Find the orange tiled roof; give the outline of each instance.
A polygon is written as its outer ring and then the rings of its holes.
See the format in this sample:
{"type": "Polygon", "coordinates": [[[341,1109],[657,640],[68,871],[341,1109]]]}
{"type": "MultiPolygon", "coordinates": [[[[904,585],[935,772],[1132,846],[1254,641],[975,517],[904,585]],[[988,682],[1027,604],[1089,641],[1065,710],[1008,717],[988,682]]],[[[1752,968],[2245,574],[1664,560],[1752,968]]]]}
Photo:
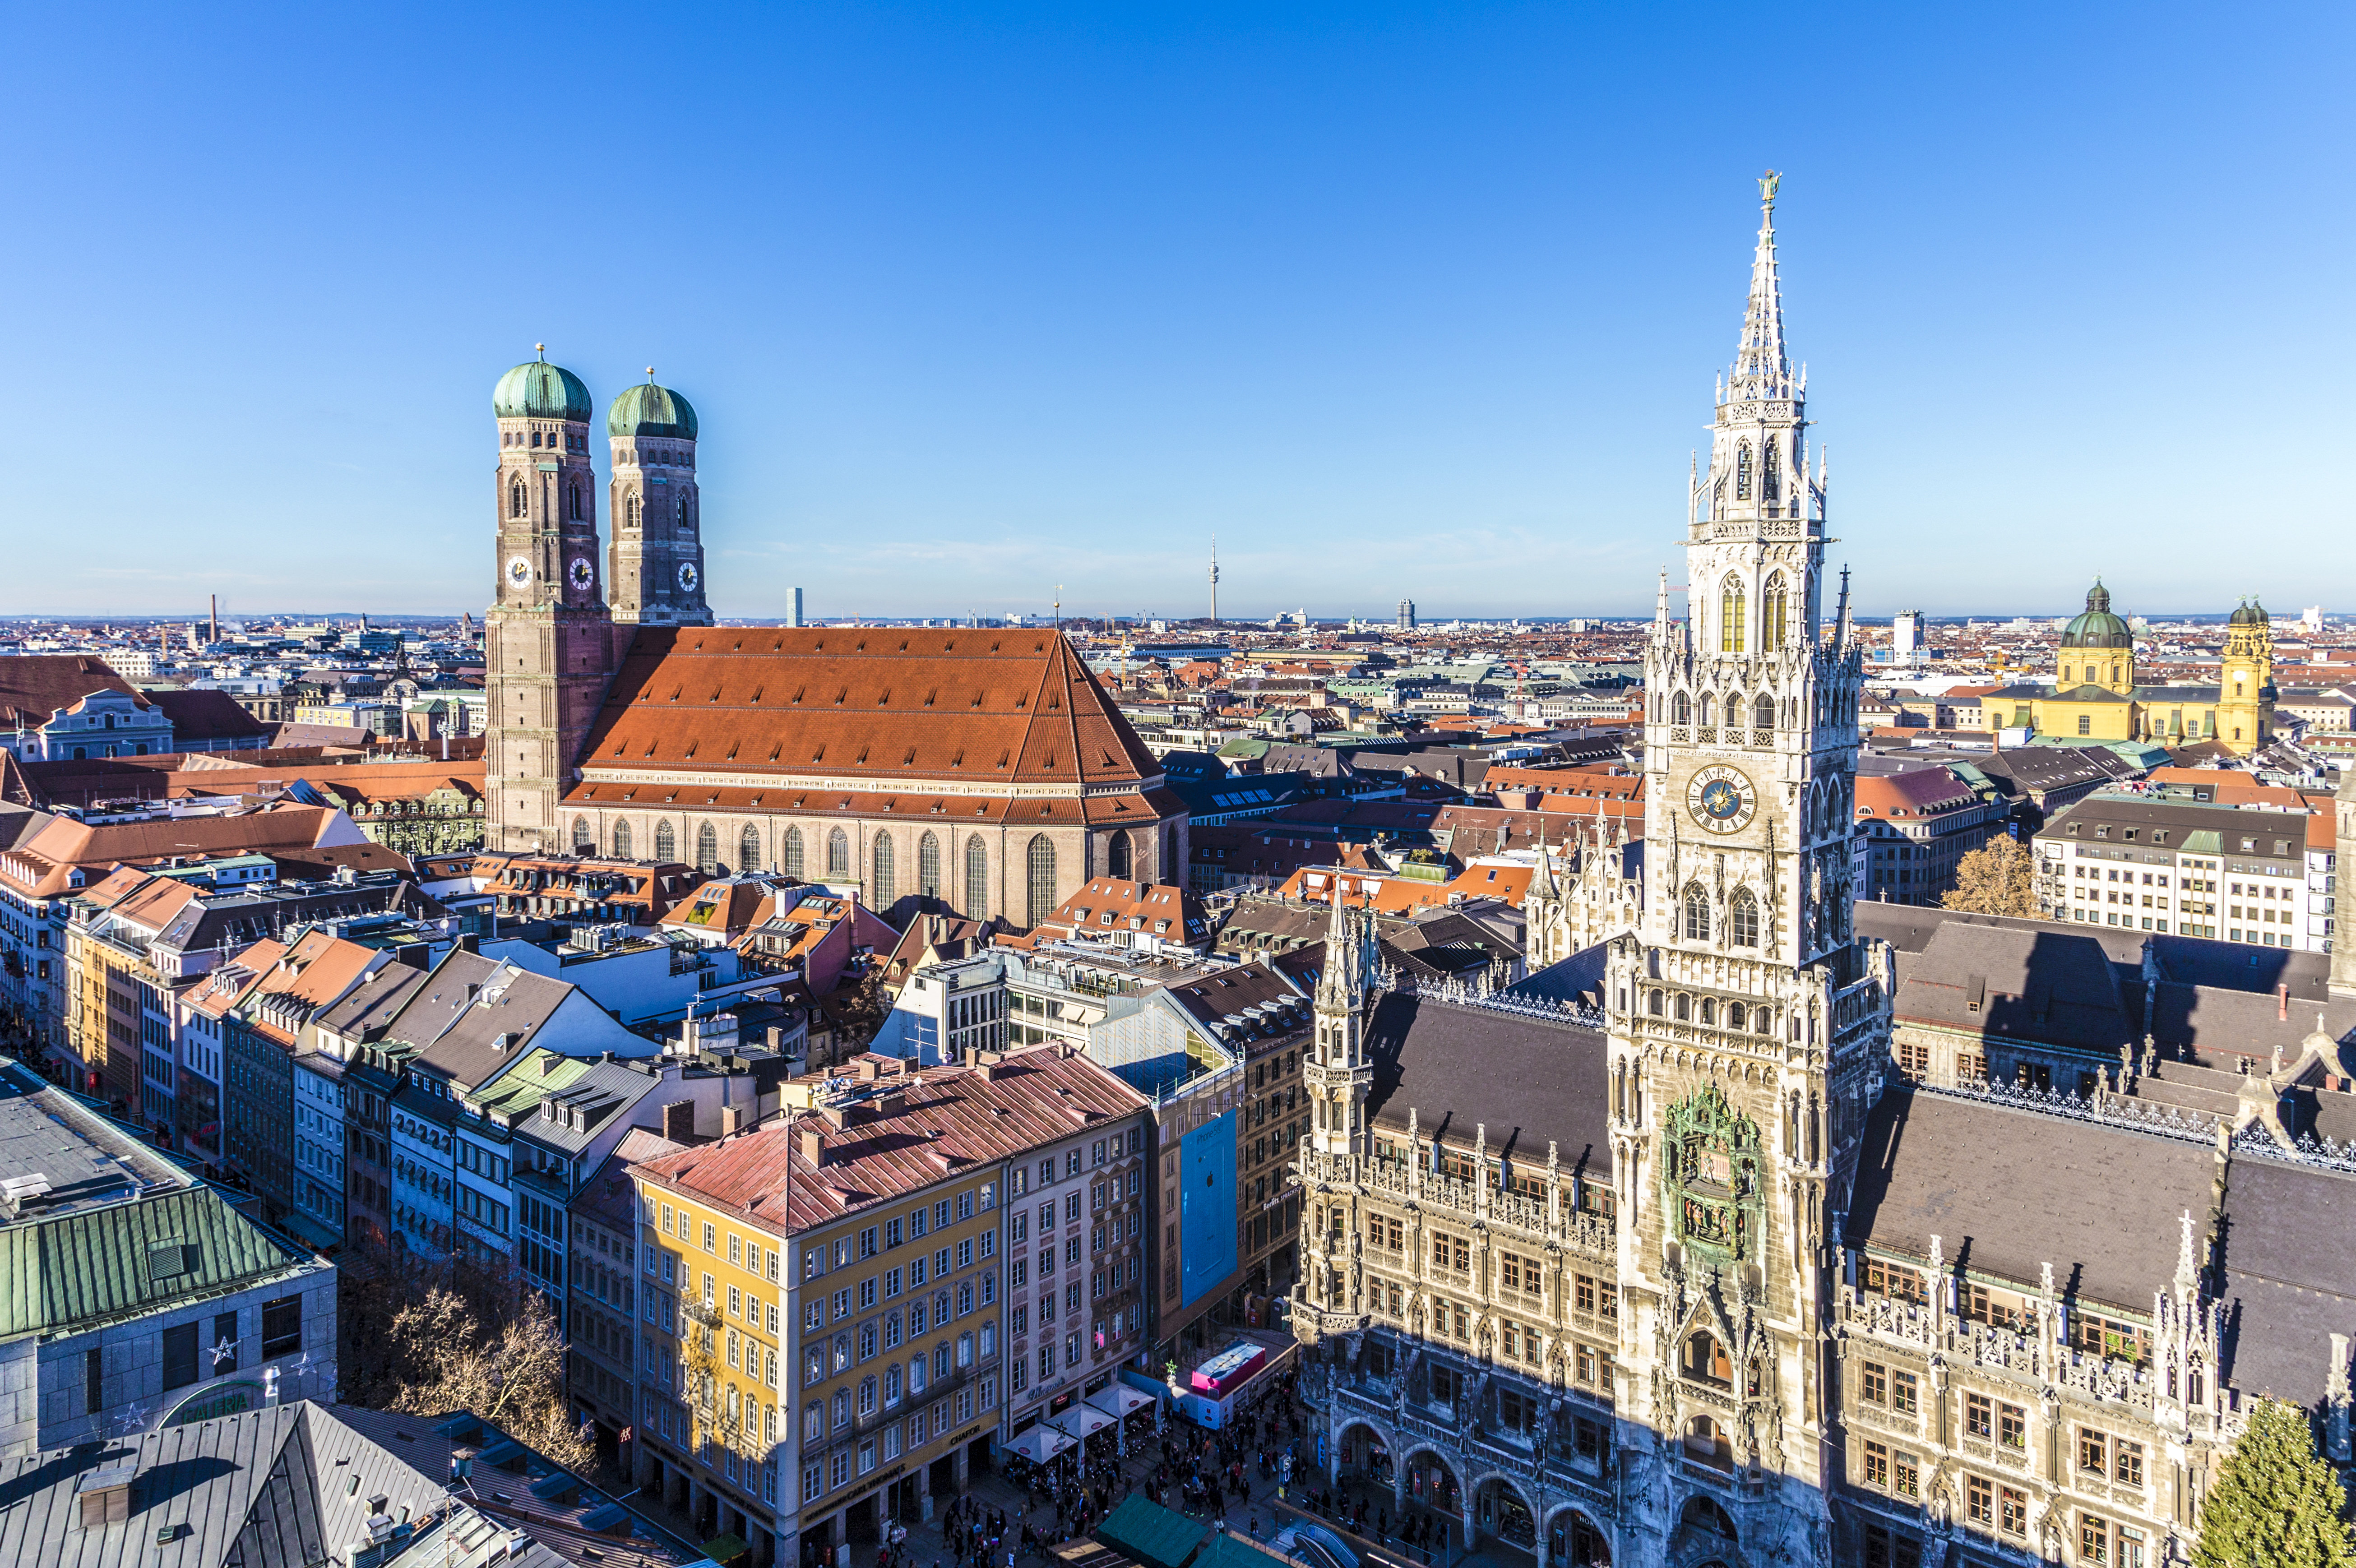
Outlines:
{"type": "Polygon", "coordinates": [[[581,765],[597,780],[685,766],[754,774],[1103,786],[1157,779],[1162,772],[1061,633],[1018,629],[762,628],[641,628],[592,730],[581,765]]]}

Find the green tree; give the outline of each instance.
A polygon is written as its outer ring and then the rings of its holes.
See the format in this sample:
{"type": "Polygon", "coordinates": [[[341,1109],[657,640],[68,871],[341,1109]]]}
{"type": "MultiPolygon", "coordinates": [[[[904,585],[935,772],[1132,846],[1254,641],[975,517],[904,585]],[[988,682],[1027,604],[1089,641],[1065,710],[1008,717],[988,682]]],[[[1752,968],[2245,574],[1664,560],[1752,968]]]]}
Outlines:
{"type": "Polygon", "coordinates": [[[2262,1400],[2251,1410],[2244,1434],[2218,1470],[2201,1510],[2201,1534],[2193,1553],[2195,1568],[2356,1568],[2356,1544],[2340,1517],[2345,1501],[2341,1484],[2315,1451],[2308,1418],[2302,1410],[2276,1401],[2262,1400]]]}
{"type": "Polygon", "coordinates": [[[1956,887],[1942,895],[1944,907],[1975,912],[2032,918],[2039,913],[2034,888],[2034,857],[2030,850],[2008,835],[1991,838],[1987,845],[1962,857],[1956,867],[1956,887]]]}

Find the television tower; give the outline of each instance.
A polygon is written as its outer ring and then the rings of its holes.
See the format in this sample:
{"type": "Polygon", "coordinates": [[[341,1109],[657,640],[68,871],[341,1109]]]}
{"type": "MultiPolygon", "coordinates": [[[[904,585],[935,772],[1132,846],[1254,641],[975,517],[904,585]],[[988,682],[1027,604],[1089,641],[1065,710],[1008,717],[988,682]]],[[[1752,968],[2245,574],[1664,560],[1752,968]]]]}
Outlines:
{"type": "Polygon", "coordinates": [[[1210,620],[1215,625],[1218,622],[1218,613],[1216,604],[1216,591],[1219,579],[1219,573],[1215,553],[1215,535],[1211,539],[1211,553],[1208,575],[1210,592],[1210,620]]]}

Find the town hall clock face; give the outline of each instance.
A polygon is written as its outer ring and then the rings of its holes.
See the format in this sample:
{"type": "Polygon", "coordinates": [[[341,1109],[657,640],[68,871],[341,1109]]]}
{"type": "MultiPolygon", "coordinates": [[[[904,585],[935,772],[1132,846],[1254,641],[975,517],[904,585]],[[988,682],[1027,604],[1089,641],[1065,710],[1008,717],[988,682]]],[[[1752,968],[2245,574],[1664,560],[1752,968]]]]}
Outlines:
{"type": "Polygon", "coordinates": [[[1706,830],[1717,833],[1733,833],[1748,826],[1755,814],[1757,800],[1756,788],[1747,775],[1731,766],[1714,765],[1697,772],[1688,787],[1688,808],[1695,820],[1706,830]]]}

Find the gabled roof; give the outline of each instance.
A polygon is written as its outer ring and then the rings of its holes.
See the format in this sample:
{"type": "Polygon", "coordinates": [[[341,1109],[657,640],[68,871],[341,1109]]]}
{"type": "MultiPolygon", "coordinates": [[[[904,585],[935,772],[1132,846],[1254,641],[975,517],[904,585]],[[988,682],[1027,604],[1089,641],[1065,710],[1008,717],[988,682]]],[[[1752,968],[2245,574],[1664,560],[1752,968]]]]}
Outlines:
{"type": "Polygon", "coordinates": [[[59,710],[69,709],[89,695],[105,690],[132,697],[144,708],[148,700],[102,659],[80,655],[27,655],[0,657],[0,725],[35,727],[49,723],[59,710]]]}
{"type": "Polygon", "coordinates": [[[590,734],[580,765],[594,775],[676,770],[683,764],[754,775],[1090,786],[1156,781],[1162,770],[1061,633],[1037,630],[644,627],[637,634],[590,734]]]}

